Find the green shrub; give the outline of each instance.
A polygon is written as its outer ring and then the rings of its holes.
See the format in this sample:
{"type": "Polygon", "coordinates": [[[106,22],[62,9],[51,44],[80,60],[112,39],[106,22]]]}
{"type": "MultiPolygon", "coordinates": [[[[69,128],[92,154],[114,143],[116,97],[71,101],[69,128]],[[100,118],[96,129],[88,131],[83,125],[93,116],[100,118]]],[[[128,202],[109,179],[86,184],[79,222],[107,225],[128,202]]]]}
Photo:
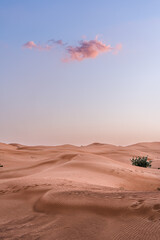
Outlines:
{"type": "Polygon", "coordinates": [[[148,161],[148,156],[144,156],[146,157],[142,156],[144,157],[138,157],[140,156],[136,157],[134,159],[134,157],[131,159],[132,165],[142,167],[148,168],[146,167],[151,167],[151,165],[152,161],[150,161],[152,160],[148,161]]]}

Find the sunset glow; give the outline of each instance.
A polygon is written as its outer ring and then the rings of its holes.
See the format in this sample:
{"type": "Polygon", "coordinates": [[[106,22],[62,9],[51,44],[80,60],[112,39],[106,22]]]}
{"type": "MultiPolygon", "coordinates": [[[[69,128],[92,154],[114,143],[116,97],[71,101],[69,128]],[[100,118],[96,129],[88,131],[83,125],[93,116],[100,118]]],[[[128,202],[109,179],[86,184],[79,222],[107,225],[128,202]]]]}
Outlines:
{"type": "Polygon", "coordinates": [[[83,2],[67,1],[7,1],[0,2],[1,22],[1,40],[0,46],[1,50],[0,95],[0,132],[2,142],[20,142],[26,144],[38,144],[53,145],[69,143],[80,145],[96,142],[102,142],[123,145],[143,141],[160,141],[160,129],[159,125],[160,119],[159,106],[160,98],[159,91],[160,87],[159,74],[159,26],[160,22],[159,11],[160,3],[156,1],[124,2],[119,1],[109,2],[104,0],[90,4],[90,1],[83,2]]]}

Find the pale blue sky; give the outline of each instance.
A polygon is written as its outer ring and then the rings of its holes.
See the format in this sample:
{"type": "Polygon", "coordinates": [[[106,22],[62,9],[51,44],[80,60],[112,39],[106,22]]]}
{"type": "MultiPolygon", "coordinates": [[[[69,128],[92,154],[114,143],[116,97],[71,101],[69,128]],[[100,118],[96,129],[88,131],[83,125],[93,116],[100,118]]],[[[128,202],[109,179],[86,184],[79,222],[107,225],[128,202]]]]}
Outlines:
{"type": "Polygon", "coordinates": [[[141,141],[160,141],[160,112],[159,108],[160,98],[160,70],[159,66],[160,58],[160,1],[124,1],[89,0],[83,1],[65,0],[34,0],[6,0],[0,2],[0,124],[0,142],[18,142],[24,144],[39,144],[52,145],[68,143],[75,144],[88,144],[92,142],[103,142],[124,145],[141,141]],[[74,61],[67,63],[61,61],[64,54],[63,49],[57,47],[49,51],[37,51],[33,49],[23,49],[22,45],[29,41],[42,44],[46,44],[49,39],[61,40],[75,47],[85,35],[87,40],[93,40],[98,33],[100,40],[114,47],[120,42],[123,46],[117,55],[106,53],[101,54],[94,59],[90,58],[80,61],[74,61]]]}

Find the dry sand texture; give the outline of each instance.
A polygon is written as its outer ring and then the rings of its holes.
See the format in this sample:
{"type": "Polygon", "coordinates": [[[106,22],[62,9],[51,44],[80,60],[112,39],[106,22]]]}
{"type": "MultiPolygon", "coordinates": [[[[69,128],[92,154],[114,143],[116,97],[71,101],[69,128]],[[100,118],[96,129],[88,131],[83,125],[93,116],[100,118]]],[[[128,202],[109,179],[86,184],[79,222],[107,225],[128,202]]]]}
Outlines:
{"type": "Polygon", "coordinates": [[[32,147],[15,144],[6,144],[0,143],[0,163],[4,165],[0,170],[0,239],[17,240],[21,239],[26,240],[101,240],[160,240],[160,190],[160,169],[160,143],[142,143],[124,147],[105,144],[94,144],[79,147],[68,145],[49,147],[40,146],[32,147]],[[143,156],[148,155],[153,160],[152,167],[147,169],[133,166],[131,165],[130,158],[138,155],[143,156]]]}

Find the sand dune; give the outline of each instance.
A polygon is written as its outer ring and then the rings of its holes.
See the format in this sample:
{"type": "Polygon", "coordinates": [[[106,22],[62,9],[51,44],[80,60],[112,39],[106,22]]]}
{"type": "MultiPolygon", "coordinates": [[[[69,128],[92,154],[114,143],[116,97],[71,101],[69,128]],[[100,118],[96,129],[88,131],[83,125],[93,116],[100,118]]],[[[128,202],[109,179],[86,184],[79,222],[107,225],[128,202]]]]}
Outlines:
{"type": "Polygon", "coordinates": [[[154,143],[140,143],[124,147],[97,143],[79,147],[70,145],[54,146],[24,146],[20,144],[8,144],[0,143],[0,163],[4,165],[0,169],[0,239],[55,239],[59,240],[72,239],[100,239],[104,240],[113,239],[119,240],[124,239],[160,239],[160,190],[160,169],[160,143],[156,142],[154,143]],[[131,156],[142,156],[148,155],[149,159],[153,159],[152,168],[143,168],[132,166],[130,160],[131,156]]]}

